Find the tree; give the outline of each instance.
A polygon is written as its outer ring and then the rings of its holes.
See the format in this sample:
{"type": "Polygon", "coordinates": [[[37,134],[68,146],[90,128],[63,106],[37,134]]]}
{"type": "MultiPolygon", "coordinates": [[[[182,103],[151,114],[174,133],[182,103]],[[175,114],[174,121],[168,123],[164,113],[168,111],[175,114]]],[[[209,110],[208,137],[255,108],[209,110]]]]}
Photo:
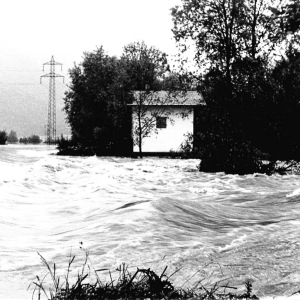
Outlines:
{"type": "Polygon", "coordinates": [[[19,143],[26,144],[28,143],[28,139],[25,137],[23,137],[19,139],[19,143]]]}
{"type": "Polygon", "coordinates": [[[134,145],[138,145],[140,157],[142,157],[142,148],[143,140],[148,137],[153,133],[158,134],[158,128],[165,128],[167,120],[172,124],[174,120],[170,116],[172,111],[169,109],[169,105],[176,104],[176,98],[173,93],[166,91],[136,91],[134,93],[135,99],[132,105],[133,113],[133,139],[134,145]]]}
{"type": "Polygon", "coordinates": [[[7,135],[6,131],[0,131],[0,145],[5,145],[7,140],[7,135]]]}
{"type": "MultiPolygon", "coordinates": [[[[274,11],[282,8],[285,0],[206,0],[202,1],[188,0],[182,0],[182,7],[177,6],[172,8],[172,12],[174,27],[172,31],[182,53],[186,52],[189,44],[194,44],[195,52],[194,60],[200,73],[200,81],[209,72],[221,72],[223,77],[222,81],[223,93],[222,99],[219,99],[219,104],[227,107],[228,103],[233,101],[234,86],[232,74],[232,68],[236,61],[242,62],[247,56],[252,59],[270,63],[270,58],[276,56],[276,51],[286,37],[285,33],[281,27],[282,20],[274,11]]],[[[207,99],[206,95],[203,96],[207,99]]]]}
{"type": "Polygon", "coordinates": [[[299,30],[300,26],[300,4],[298,0],[290,0],[280,9],[271,6],[269,7],[273,14],[274,15],[280,20],[280,28],[282,32],[286,34],[291,33],[295,33],[299,30]]]}
{"type": "Polygon", "coordinates": [[[186,0],[182,0],[183,6],[181,7],[177,6],[172,9],[172,13],[174,25],[173,31],[175,38],[184,53],[187,49],[186,45],[188,41],[195,44],[195,61],[199,67],[206,66],[206,70],[212,68],[221,70],[224,73],[229,85],[231,82],[231,68],[234,61],[245,57],[250,56],[254,59],[260,56],[269,56],[284,37],[281,30],[279,17],[273,14],[269,7],[275,7],[280,8],[284,0],[206,0],[202,1],[186,0]]]}
{"type": "Polygon", "coordinates": [[[300,54],[299,50],[295,49],[290,45],[285,58],[278,62],[272,72],[272,77],[276,91],[274,99],[274,110],[273,108],[274,123],[276,127],[276,131],[269,135],[273,137],[273,145],[277,144],[272,151],[282,159],[295,159],[300,160],[300,154],[299,156],[300,147],[299,136],[296,129],[300,126],[299,116],[300,114],[300,104],[298,96],[300,92],[300,54]]]}
{"type": "Polygon", "coordinates": [[[11,130],[11,131],[8,136],[7,138],[7,142],[10,143],[17,143],[18,141],[18,140],[16,132],[11,130]]]}
{"type": "Polygon", "coordinates": [[[113,148],[121,148],[119,142],[130,136],[130,124],[128,120],[126,103],[128,102],[129,93],[126,82],[126,78],[123,76],[124,62],[114,57],[108,56],[102,46],[93,52],[88,52],[84,53],[83,62],[79,65],[74,65],[74,68],[69,71],[71,82],[69,89],[65,94],[64,103],[65,101],[64,109],[67,115],[67,120],[71,127],[72,139],[81,148],[88,148],[93,154],[106,152],[113,148]]]}
{"type": "Polygon", "coordinates": [[[147,46],[143,41],[127,44],[123,49],[122,59],[126,64],[126,72],[129,80],[129,84],[132,90],[137,91],[145,91],[146,89],[156,91],[160,89],[160,82],[165,74],[170,70],[167,58],[167,54],[152,46],[147,46]]]}
{"type": "Polygon", "coordinates": [[[262,161],[262,149],[268,150],[265,141],[270,128],[275,129],[272,114],[275,108],[276,90],[273,79],[269,71],[278,50],[286,38],[286,33],[282,28],[282,19],[273,11],[281,11],[284,7],[284,1],[262,0],[207,0],[203,1],[183,0],[183,6],[173,8],[172,13],[174,25],[173,32],[182,52],[185,52],[188,41],[195,44],[195,56],[194,60],[200,71],[199,84],[198,88],[202,93],[206,102],[207,106],[200,116],[202,120],[202,126],[198,139],[202,153],[202,160],[199,170],[210,171],[224,171],[228,173],[249,173],[265,171],[262,161]]]}
{"type": "Polygon", "coordinates": [[[38,135],[30,135],[32,136],[20,138],[19,141],[20,143],[27,144],[40,144],[42,141],[38,135]]]}
{"type": "Polygon", "coordinates": [[[64,109],[67,115],[67,120],[71,127],[72,139],[68,141],[62,141],[59,145],[60,153],[73,154],[85,154],[90,155],[97,154],[101,155],[116,154],[124,154],[123,148],[127,149],[126,154],[132,153],[132,110],[136,112],[137,119],[134,119],[134,140],[139,146],[142,153],[142,140],[154,131],[156,119],[162,115],[167,116],[168,112],[165,107],[156,105],[177,101],[168,96],[159,97],[162,88],[167,90],[168,95],[175,90],[179,90],[184,85],[177,75],[170,73],[166,54],[153,47],[149,47],[142,41],[125,46],[121,58],[108,56],[102,46],[93,52],[84,53],[83,62],[70,70],[71,83],[64,99],[64,109]],[[69,148],[70,151],[64,151],[63,147],[69,148]],[[151,115],[145,113],[150,111],[151,106],[151,115]],[[127,104],[136,104],[131,107],[127,104]]]}
{"type": "MultiPolygon", "coordinates": [[[[173,73],[173,84],[169,84],[166,91],[160,91],[164,87],[164,83],[166,76],[170,77],[170,69],[167,58],[167,55],[154,47],[149,47],[143,42],[135,42],[124,47],[122,58],[126,63],[126,70],[129,81],[129,85],[133,96],[132,111],[133,109],[133,141],[136,146],[138,144],[140,156],[142,156],[142,148],[143,140],[148,137],[153,133],[157,133],[156,125],[160,118],[168,118],[170,114],[170,110],[168,110],[167,105],[176,102],[175,91],[178,87],[178,81],[173,73]]],[[[172,122],[172,119],[168,119],[172,122]]]]}
{"type": "Polygon", "coordinates": [[[42,141],[38,135],[32,135],[27,138],[28,142],[28,143],[33,144],[40,144],[42,141]]]}

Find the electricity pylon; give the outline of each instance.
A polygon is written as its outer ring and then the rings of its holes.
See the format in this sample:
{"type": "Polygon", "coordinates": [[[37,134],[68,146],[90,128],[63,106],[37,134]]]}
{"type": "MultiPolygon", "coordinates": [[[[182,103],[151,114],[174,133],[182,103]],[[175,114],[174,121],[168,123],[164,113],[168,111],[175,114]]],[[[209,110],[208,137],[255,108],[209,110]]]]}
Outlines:
{"type": "Polygon", "coordinates": [[[44,66],[46,65],[50,65],[50,73],[42,76],[40,78],[40,83],[42,83],[42,78],[45,77],[49,77],[49,96],[48,109],[48,113],[47,134],[47,142],[48,144],[55,143],[56,141],[56,103],[55,82],[55,78],[58,77],[63,77],[63,83],[64,81],[64,76],[55,73],[55,66],[57,65],[61,65],[61,71],[62,69],[62,64],[60,63],[55,62],[53,57],[52,55],[51,61],[43,64],[43,72],[44,70],[44,66]]]}

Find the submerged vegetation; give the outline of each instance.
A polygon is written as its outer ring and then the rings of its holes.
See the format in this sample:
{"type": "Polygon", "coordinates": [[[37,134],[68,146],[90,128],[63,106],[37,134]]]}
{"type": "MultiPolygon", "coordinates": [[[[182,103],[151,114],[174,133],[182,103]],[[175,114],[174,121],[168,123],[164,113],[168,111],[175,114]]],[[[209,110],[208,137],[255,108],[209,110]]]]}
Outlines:
{"type": "Polygon", "coordinates": [[[158,274],[149,268],[145,269],[138,268],[134,273],[130,272],[127,265],[123,263],[113,272],[107,269],[99,269],[93,271],[96,282],[91,283],[91,267],[88,263],[89,259],[87,252],[86,257],[83,265],[72,284],[71,268],[76,256],[70,256],[66,274],[63,280],[57,274],[55,263],[52,268],[43,256],[39,255],[48,272],[41,280],[39,276],[36,276],[36,281],[32,283],[29,287],[33,286],[33,299],[43,299],[44,295],[48,300],[89,300],[112,299],[185,299],[203,300],[210,299],[218,300],[259,299],[256,295],[252,294],[252,284],[249,280],[245,282],[245,292],[240,294],[229,292],[237,288],[221,282],[218,282],[207,288],[202,284],[203,280],[201,280],[192,288],[184,289],[183,287],[179,288],[175,287],[170,279],[180,270],[178,270],[167,276],[167,265],[161,274],[158,274]],[[103,282],[99,276],[99,272],[107,272],[110,278],[108,282],[103,282]],[[49,274],[52,282],[48,284],[45,283],[45,277],[49,274]]]}

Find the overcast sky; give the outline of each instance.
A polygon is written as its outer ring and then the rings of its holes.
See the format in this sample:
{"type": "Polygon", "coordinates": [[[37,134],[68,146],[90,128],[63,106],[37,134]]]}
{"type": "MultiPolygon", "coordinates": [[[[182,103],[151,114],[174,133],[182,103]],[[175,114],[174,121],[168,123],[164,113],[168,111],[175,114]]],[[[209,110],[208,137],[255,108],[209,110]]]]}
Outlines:
{"type": "MultiPolygon", "coordinates": [[[[13,130],[17,131],[18,136],[34,134],[42,135],[44,131],[44,126],[47,122],[48,84],[49,79],[44,79],[40,86],[40,76],[49,72],[46,66],[42,73],[42,65],[50,60],[53,54],[55,61],[63,63],[63,70],[56,68],[56,73],[66,76],[66,83],[68,83],[67,71],[75,63],[81,63],[83,52],[95,50],[97,46],[103,45],[105,50],[111,55],[121,55],[123,46],[129,43],[144,40],[148,46],[154,46],[171,55],[177,53],[171,30],[172,26],[172,20],[170,14],[170,8],[180,4],[181,0],[21,0],[2,0],[0,6],[0,26],[1,30],[0,43],[0,129],[13,130]]],[[[61,111],[63,92],[66,87],[62,84],[62,79],[57,78],[57,110],[58,126],[57,133],[68,133],[67,125],[62,121],[64,117],[61,111]]]]}

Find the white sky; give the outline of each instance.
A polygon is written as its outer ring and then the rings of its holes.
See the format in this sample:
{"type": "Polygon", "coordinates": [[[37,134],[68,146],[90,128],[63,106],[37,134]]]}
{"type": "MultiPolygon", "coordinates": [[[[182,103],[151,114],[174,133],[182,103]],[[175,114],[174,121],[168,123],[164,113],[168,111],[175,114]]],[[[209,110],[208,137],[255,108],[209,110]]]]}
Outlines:
{"type": "MultiPolygon", "coordinates": [[[[57,67],[56,72],[65,76],[68,83],[67,70],[73,67],[74,62],[78,63],[82,62],[82,52],[95,50],[97,46],[103,45],[105,50],[111,55],[121,55],[123,46],[132,42],[144,40],[147,45],[154,46],[171,55],[177,52],[171,31],[172,25],[172,20],[169,9],[180,4],[181,0],[0,0],[0,26],[1,30],[0,41],[0,130],[22,130],[20,117],[11,118],[20,103],[24,103],[24,115],[27,108],[33,107],[37,98],[46,105],[39,114],[46,114],[44,124],[38,125],[41,129],[46,122],[48,94],[47,78],[43,82],[43,86],[39,85],[40,76],[49,72],[47,68],[42,73],[42,65],[50,60],[53,54],[55,61],[63,63],[63,72],[57,67]],[[30,95],[27,94],[30,86],[30,95]],[[6,103],[10,103],[9,108],[6,103]],[[18,123],[15,127],[14,122],[18,123]]],[[[57,96],[58,107],[62,107],[62,94],[57,96]]],[[[60,83],[62,79],[57,79],[58,88],[57,92],[60,92],[59,85],[63,91],[64,86],[60,83]]],[[[26,130],[19,135],[32,134],[26,130]]],[[[31,133],[42,134],[40,129],[31,133]]]]}
{"type": "Polygon", "coordinates": [[[172,23],[170,12],[170,8],[180,3],[180,0],[1,0],[0,11],[1,44],[0,55],[1,62],[0,71],[9,66],[19,69],[34,67],[29,63],[34,62],[40,69],[43,63],[49,61],[53,54],[55,60],[64,64],[64,68],[72,67],[74,61],[80,63],[83,51],[92,51],[102,44],[110,55],[120,55],[124,46],[131,42],[144,40],[149,46],[153,45],[170,54],[175,53],[175,44],[171,34],[172,23]]]}

